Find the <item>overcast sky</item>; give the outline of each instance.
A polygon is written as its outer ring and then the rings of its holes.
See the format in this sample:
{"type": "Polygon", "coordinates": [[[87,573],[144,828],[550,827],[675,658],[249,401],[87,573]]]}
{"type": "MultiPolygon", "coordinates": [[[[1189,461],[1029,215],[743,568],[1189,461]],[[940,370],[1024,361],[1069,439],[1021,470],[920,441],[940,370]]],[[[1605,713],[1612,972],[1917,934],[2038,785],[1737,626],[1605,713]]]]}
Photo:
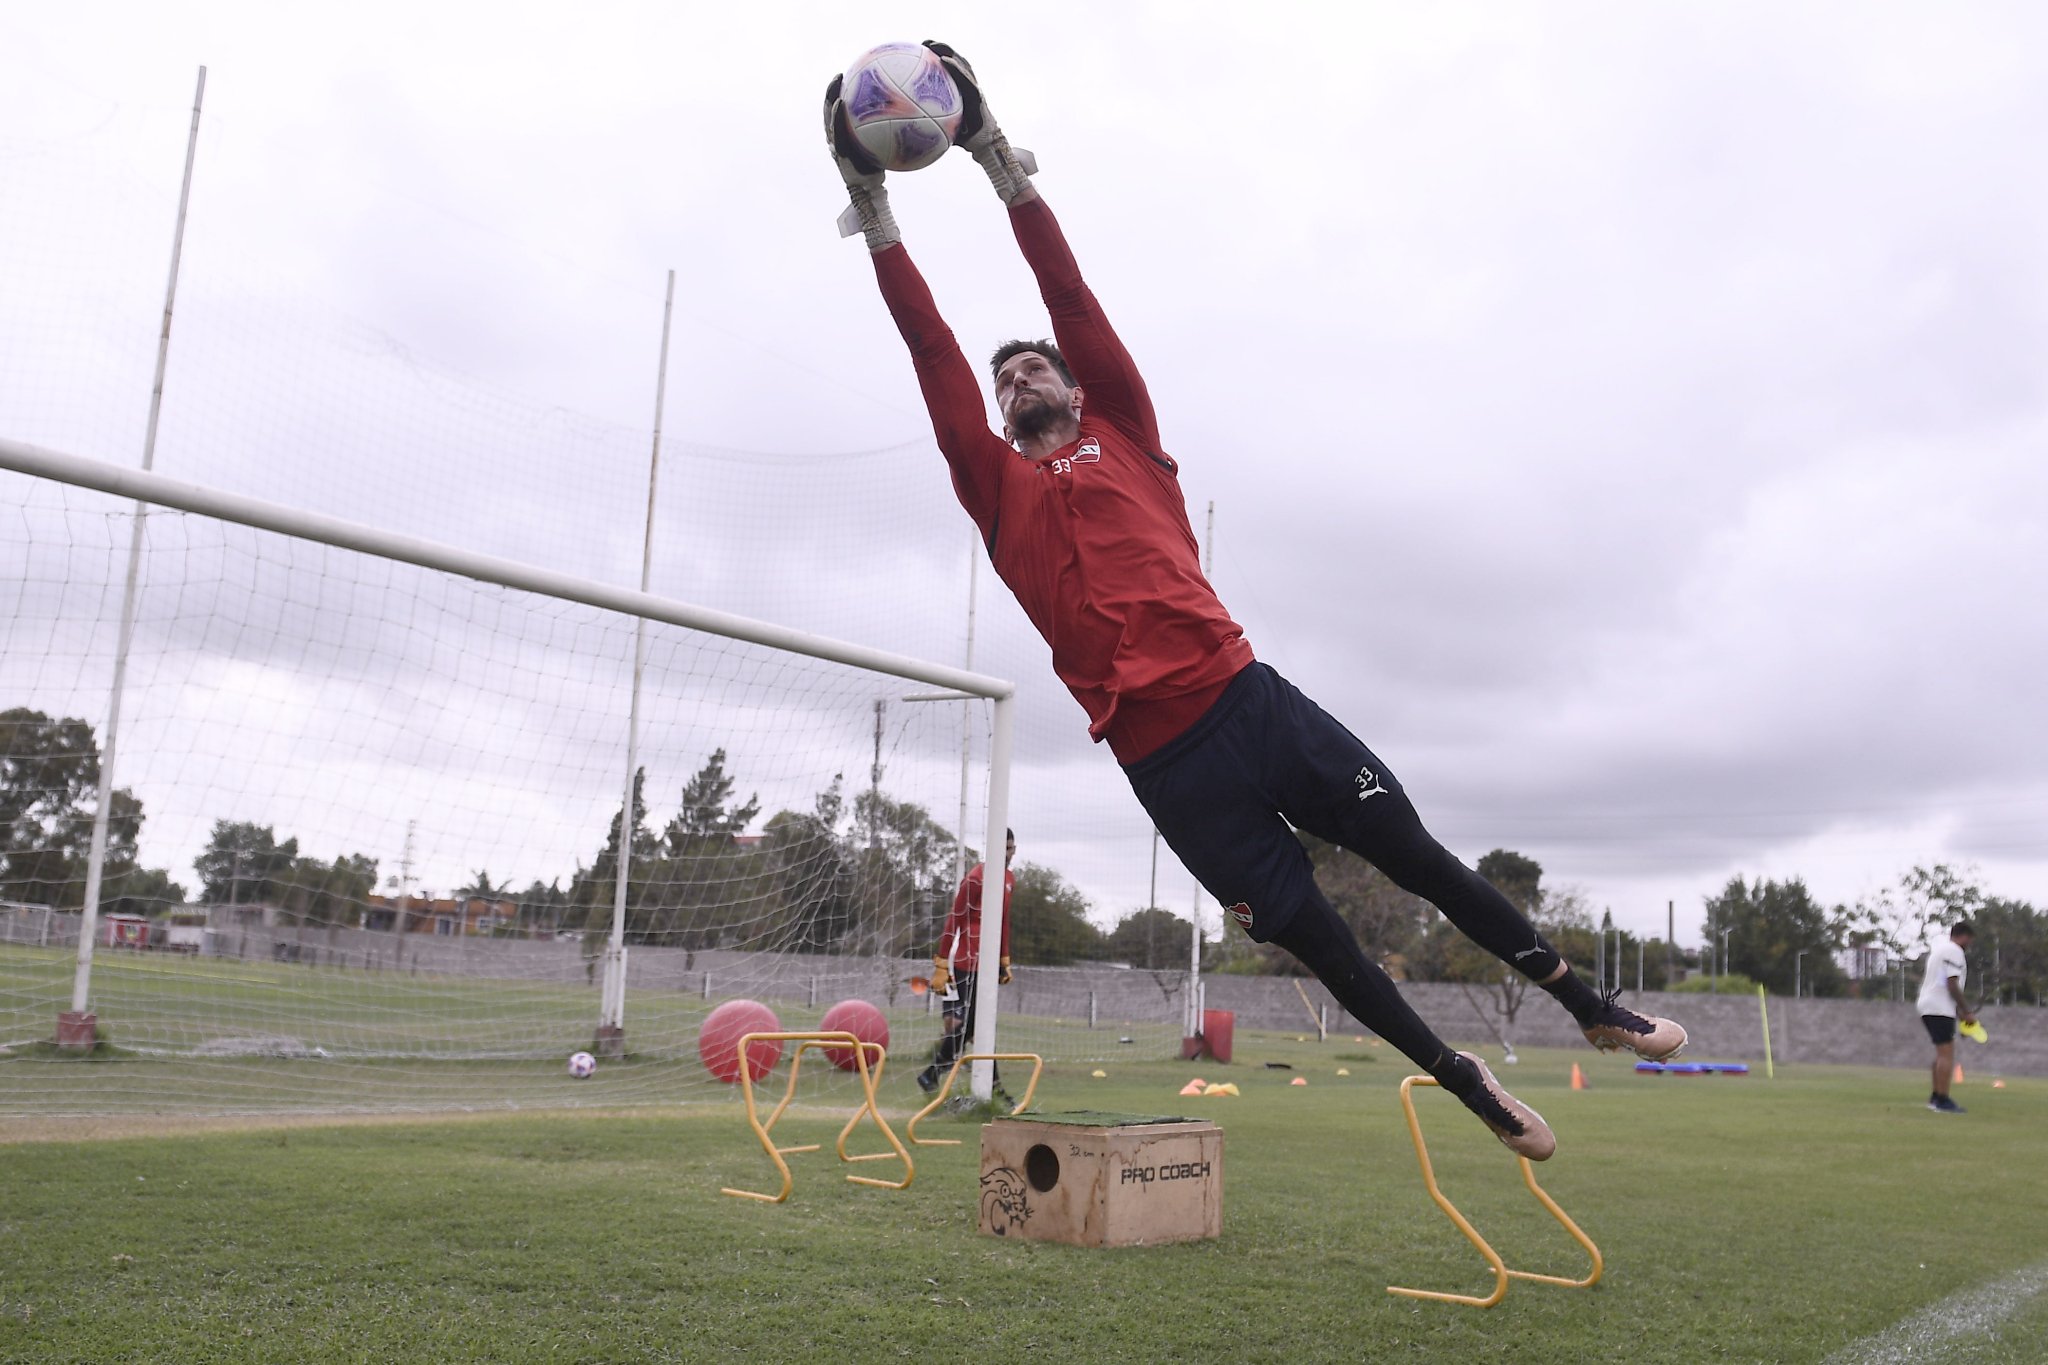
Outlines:
{"type": "MultiPolygon", "coordinates": [[[[1698,941],[1701,900],[1732,876],[1803,876],[1825,902],[1855,900],[1920,862],[1974,863],[1993,892],[2048,902],[2048,466],[2047,13],[2030,4],[1272,5],[1031,6],[358,5],[316,16],[282,6],[0,7],[0,434],[127,464],[138,460],[195,69],[210,68],[157,468],[168,474],[636,586],[665,272],[679,275],[652,585],[661,593],[955,664],[963,660],[970,541],[862,247],[834,233],[843,199],[816,122],[823,81],[872,42],[942,36],[968,55],[1149,383],[1197,525],[1214,502],[1214,583],[1258,651],[1364,738],[1404,780],[1429,826],[1465,859],[1513,847],[1630,928],[1698,941]]],[[[1150,830],[1026,622],[982,565],[974,666],[1020,684],[1019,855],[1058,867],[1112,920],[1150,896],[1150,830]]],[[[1046,324],[999,207],[964,155],[892,182],[904,238],[971,356],[1046,324]]],[[[906,766],[950,725],[903,716],[906,766]]],[[[1158,900],[1184,915],[1193,887],[1168,856],[1158,900]]],[[[425,875],[446,887],[474,858],[425,850],[425,875]]],[[[912,785],[950,820],[942,763],[912,785]]]]}

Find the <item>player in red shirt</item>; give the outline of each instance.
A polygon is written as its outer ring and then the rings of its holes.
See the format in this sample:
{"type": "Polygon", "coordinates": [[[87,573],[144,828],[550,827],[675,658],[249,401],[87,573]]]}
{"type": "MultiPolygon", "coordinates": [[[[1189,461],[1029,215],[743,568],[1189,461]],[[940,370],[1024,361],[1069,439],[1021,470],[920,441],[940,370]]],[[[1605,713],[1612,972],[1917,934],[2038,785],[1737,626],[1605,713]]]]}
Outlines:
{"type": "Polygon", "coordinates": [[[1594,1046],[1660,1060],[1676,1055],[1687,1039],[1677,1023],[1637,1015],[1588,988],[1511,902],[1429,836],[1399,783],[1377,755],[1253,654],[1203,576],[1172,459],[1164,452],[1146,386],[1081,275],[1052,215],[990,113],[970,67],[944,44],[927,43],[956,79],[965,108],[957,139],[990,177],[1038,283],[1058,341],[1006,343],[990,361],[1003,434],[988,431],[976,378],[901,243],[879,166],[851,135],[837,77],[825,92],[826,135],[853,205],[846,220],[865,237],[884,298],[907,344],[958,497],[982,534],[993,564],[1051,648],[1055,670],[1088,714],[1092,736],[1108,743],[1162,837],[1253,939],[1283,946],[1308,966],[1351,1013],[1437,1079],[1519,1154],[1539,1161],[1555,1150],[1554,1136],[1539,1114],[1507,1093],[1477,1057],[1448,1048],[1413,1011],[1317,888],[1296,827],[1353,850],[1406,890],[1432,902],[1464,933],[1560,1000],[1594,1046]]]}
{"type": "MultiPolygon", "coordinates": [[[[962,880],[940,935],[928,988],[942,995],[942,1032],[929,1065],[916,1076],[920,1088],[928,1092],[936,1088],[954,1062],[971,1047],[974,1033],[980,953],[985,864],[977,864],[962,880]]],[[[1009,869],[1017,847],[1014,832],[1006,830],[1005,864],[1002,893],[998,985],[1010,985],[1011,906],[1016,877],[1009,869]]],[[[994,1081],[1000,1091],[999,1074],[994,1081]]]]}

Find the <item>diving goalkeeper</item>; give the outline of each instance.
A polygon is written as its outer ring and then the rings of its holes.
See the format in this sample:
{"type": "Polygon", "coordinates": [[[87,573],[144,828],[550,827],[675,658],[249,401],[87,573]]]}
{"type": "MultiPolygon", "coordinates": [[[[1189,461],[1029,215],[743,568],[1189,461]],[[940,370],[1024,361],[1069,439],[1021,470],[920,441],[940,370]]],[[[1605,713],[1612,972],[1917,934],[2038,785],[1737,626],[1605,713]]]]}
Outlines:
{"type": "Polygon", "coordinates": [[[1398,779],[1372,751],[1268,665],[1261,664],[1203,576],[1172,458],[1165,453],[1145,383],[1082,277],[1056,222],[995,120],[967,63],[944,44],[928,43],[958,83],[965,108],[957,138],[996,188],[1049,313],[1055,341],[1009,341],[990,360],[1002,435],[989,431],[976,378],[901,242],[880,167],[852,135],[836,77],[825,91],[825,131],[888,307],[907,345],[958,499],[978,528],[994,566],[1052,650],[1054,670],[1086,711],[1092,737],[1107,744],[1166,843],[1252,939],[1282,946],[1309,967],[1347,1010],[1458,1097],[1516,1154],[1542,1161],[1556,1146],[1541,1115],[1509,1094],[1478,1057],[1448,1048],[1410,1007],[1318,889],[1295,826],[1354,851],[1404,889],[1437,905],[1459,930],[1556,998],[1595,1047],[1661,1061],[1687,1042],[1677,1023],[1638,1015],[1590,989],[1511,902],[1429,836],[1398,779]]]}

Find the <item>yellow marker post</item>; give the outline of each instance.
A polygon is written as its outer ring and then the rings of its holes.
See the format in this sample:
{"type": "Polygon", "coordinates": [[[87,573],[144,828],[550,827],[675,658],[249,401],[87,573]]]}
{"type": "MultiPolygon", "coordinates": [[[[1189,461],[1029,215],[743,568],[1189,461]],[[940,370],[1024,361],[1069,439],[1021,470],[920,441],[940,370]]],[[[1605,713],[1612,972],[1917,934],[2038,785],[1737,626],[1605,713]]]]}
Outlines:
{"type": "Polygon", "coordinates": [[[886,1050],[878,1043],[864,1042],[850,1032],[752,1032],[739,1039],[740,1076],[749,1124],[781,1176],[781,1190],[774,1194],[724,1187],[723,1194],[770,1203],[785,1202],[793,1187],[793,1177],[784,1155],[818,1150],[820,1143],[777,1148],[771,1131],[794,1097],[801,1058],[806,1050],[827,1047],[852,1051],[863,1090],[863,1102],[839,1133],[836,1152],[844,1163],[900,1158],[906,1168],[903,1180],[893,1181],[852,1174],[846,1175],[847,1182],[892,1189],[908,1188],[914,1178],[914,1165],[909,1153],[882,1116],[877,1101],[877,1081],[886,1062],[886,1050]],[[790,1072],[784,1095],[764,1123],[757,1114],[751,1067],[745,1063],[749,1048],[758,1041],[796,1041],[799,1045],[792,1054],[790,1072]],[[893,1151],[849,1156],[846,1140],[864,1115],[872,1118],[893,1151]]]}
{"type": "Polygon", "coordinates": [[[1013,1053],[967,1053],[957,1058],[931,1101],[907,1122],[905,1134],[912,1145],[961,1145],[960,1139],[939,1139],[921,1138],[916,1135],[916,1125],[944,1103],[963,1064],[978,1060],[1033,1061],[1033,1072],[1022,1097],[1010,1113],[1012,1117],[1028,1108],[1043,1069],[1043,1060],[1039,1054],[1013,1053]]]}
{"type": "Polygon", "coordinates": [[[1438,1086],[1437,1080],[1426,1076],[1411,1076],[1401,1081],[1400,1096],[1427,1193],[1485,1258],[1495,1277],[1494,1291],[1485,1297],[1388,1285],[1389,1294],[1482,1307],[1493,1307],[1505,1297],[1511,1278],[1583,1289],[1599,1281],[1605,1267],[1598,1247],[1536,1182],[1531,1161],[1524,1157],[1517,1157],[1525,1184],[1540,1202],[1591,1257],[1591,1270],[1585,1278],[1574,1279],[1511,1269],[1441,1191],[1434,1175],[1410,1091],[1415,1085],[1438,1086]]]}
{"type": "Polygon", "coordinates": [[[1764,986],[1759,982],[1757,989],[1762,1020],[1762,1032],[1765,1054],[1767,1079],[1774,1079],[1774,1066],[1771,1047],[1767,997],[1764,986]]]}

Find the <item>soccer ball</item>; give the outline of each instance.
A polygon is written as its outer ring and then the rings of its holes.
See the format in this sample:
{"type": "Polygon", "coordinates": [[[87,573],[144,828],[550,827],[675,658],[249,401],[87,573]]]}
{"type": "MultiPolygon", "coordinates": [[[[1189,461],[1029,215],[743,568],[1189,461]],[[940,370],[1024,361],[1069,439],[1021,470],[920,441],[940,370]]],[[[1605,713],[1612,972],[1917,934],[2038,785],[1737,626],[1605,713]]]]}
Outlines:
{"type": "Polygon", "coordinates": [[[577,1051],[568,1060],[568,1071],[571,1076],[578,1079],[585,1079],[593,1075],[596,1069],[596,1060],[589,1052],[577,1051]]]}
{"type": "Polygon", "coordinates": [[[874,47],[851,64],[844,76],[842,93],[853,135],[888,171],[911,171],[933,163],[951,146],[964,110],[959,91],[950,74],[929,50],[915,43],[897,42],[874,47]]]}

